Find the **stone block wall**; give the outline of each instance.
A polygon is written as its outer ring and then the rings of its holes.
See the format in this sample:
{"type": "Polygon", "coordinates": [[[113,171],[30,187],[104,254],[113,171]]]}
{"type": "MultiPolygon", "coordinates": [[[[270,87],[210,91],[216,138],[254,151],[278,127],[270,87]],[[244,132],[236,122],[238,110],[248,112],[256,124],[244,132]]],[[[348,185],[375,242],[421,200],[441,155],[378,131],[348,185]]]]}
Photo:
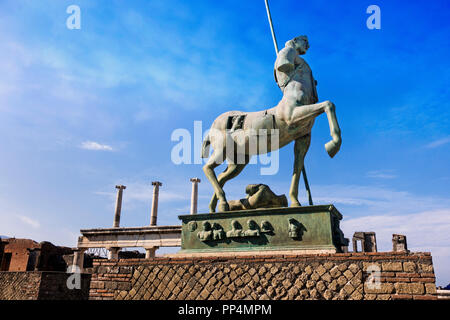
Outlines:
{"type": "Polygon", "coordinates": [[[67,278],[71,275],[63,272],[47,272],[32,271],[28,272],[0,272],[0,300],[87,300],[89,296],[91,274],[81,274],[81,289],[69,289],[67,286],[67,278]]]}
{"type": "Polygon", "coordinates": [[[436,299],[435,277],[430,253],[377,252],[379,253],[357,253],[302,255],[260,255],[183,258],[174,256],[166,258],[115,260],[95,260],[93,270],[89,299],[130,300],[177,300],[210,299],[215,300],[258,299],[335,300],[383,300],[406,299],[413,300],[436,299]],[[368,270],[379,271],[376,283],[370,284],[368,270]]]}

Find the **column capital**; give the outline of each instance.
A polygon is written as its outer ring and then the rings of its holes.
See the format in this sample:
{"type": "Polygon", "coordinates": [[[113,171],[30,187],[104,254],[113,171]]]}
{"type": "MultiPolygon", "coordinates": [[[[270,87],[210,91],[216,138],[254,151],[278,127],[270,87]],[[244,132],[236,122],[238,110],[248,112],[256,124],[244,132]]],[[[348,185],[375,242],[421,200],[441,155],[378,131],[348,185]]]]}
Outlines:
{"type": "Polygon", "coordinates": [[[151,184],[154,186],[162,186],[162,183],[158,181],[153,181],[151,184]]]}
{"type": "Polygon", "coordinates": [[[198,183],[201,182],[200,178],[191,178],[190,181],[194,183],[198,183]]]}
{"type": "Polygon", "coordinates": [[[126,189],[126,186],[122,185],[121,185],[116,185],[115,188],[119,189],[123,189],[121,190],[126,189]]]}

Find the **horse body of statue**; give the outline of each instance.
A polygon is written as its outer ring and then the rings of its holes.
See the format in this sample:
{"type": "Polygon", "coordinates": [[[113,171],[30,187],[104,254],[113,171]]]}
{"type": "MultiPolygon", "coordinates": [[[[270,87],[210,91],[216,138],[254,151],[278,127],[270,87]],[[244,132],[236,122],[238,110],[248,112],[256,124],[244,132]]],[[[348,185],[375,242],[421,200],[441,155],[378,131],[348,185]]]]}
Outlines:
{"type": "Polygon", "coordinates": [[[289,195],[291,202],[291,206],[300,206],[298,199],[298,184],[305,157],[309,147],[311,138],[310,134],[316,117],[324,112],[327,114],[332,140],[325,145],[326,150],[331,158],[338,152],[341,144],[341,135],[335,112],[335,105],[329,101],[318,103],[316,87],[316,81],[308,64],[299,55],[305,54],[309,47],[307,36],[301,36],[288,41],[283,49],[279,52],[275,65],[275,78],[284,96],[276,106],[266,110],[254,112],[229,111],[216,118],[212,125],[208,135],[203,142],[202,157],[207,158],[209,154],[209,149],[211,145],[214,151],[203,168],[204,172],[214,189],[214,193],[209,206],[211,212],[215,212],[217,200],[220,200],[219,211],[228,211],[229,207],[223,189],[225,183],[239,174],[250,160],[251,156],[276,150],[294,141],[294,168],[289,195]],[[225,161],[229,161],[225,171],[217,177],[213,169],[225,161]]]}

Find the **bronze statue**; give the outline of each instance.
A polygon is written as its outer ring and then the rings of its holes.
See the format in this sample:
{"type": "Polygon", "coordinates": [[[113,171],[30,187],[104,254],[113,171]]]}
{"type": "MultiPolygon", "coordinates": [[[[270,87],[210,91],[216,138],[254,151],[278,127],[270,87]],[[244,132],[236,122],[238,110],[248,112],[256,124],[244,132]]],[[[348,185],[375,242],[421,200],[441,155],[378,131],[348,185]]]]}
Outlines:
{"type": "Polygon", "coordinates": [[[300,36],[286,42],[285,47],[279,52],[275,64],[275,75],[278,84],[283,93],[282,99],[275,107],[262,111],[245,113],[240,111],[232,111],[224,113],[214,120],[208,135],[203,142],[202,157],[207,158],[209,154],[209,147],[213,146],[213,152],[203,168],[206,176],[214,188],[214,194],[209,205],[210,212],[215,212],[217,201],[220,200],[219,211],[230,211],[230,206],[226,199],[223,187],[226,182],[240,174],[253,155],[274,151],[294,141],[294,167],[289,196],[293,207],[300,206],[298,199],[298,184],[304,161],[311,139],[311,131],[316,117],[325,112],[328,119],[332,140],[325,144],[325,148],[331,158],[339,151],[341,144],[341,134],[335,111],[335,106],[332,102],[328,101],[318,103],[316,88],[316,81],[308,64],[299,55],[304,55],[309,48],[309,43],[306,36],[300,36]],[[216,178],[214,169],[225,161],[229,161],[227,169],[216,178]],[[250,148],[254,137],[261,143],[266,146],[265,150],[260,148],[250,148]],[[260,129],[266,129],[270,136],[260,136],[260,129]],[[233,144],[233,152],[227,149],[230,139],[233,144]]]}

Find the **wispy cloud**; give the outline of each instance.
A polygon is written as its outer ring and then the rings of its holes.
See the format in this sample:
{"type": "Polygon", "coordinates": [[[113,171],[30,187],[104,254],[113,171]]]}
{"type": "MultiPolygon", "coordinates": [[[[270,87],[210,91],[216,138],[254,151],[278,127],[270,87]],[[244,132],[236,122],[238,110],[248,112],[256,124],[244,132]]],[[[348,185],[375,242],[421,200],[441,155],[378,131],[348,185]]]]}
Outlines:
{"type": "Polygon", "coordinates": [[[32,227],[32,228],[37,229],[40,227],[40,223],[36,220],[33,219],[26,216],[20,215],[16,216],[24,223],[32,227]]]}
{"type": "Polygon", "coordinates": [[[450,137],[444,137],[446,138],[439,139],[432,142],[426,145],[426,148],[436,148],[446,144],[450,143],[450,137]]]}
{"type": "Polygon", "coordinates": [[[84,141],[80,146],[80,148],[88,150],[101,151],[113,151],[114,149],[110,146],[105,144],[101,144],[97,142],[91,141],[84,141]]]}
{"type": "Polygon", "coordinates": [[[387,179],[392,179],[397,178],[397,175],[393,174],[391,170],[377,170],[375,171],[371,171],[367,172],[366,176],[370,178],[387,179]]]}
{"type": "Polygon", "coordinates": [[[23,208],[18,213],[6,203],[5,198],[0,197],[0,221],[2,221],[0,228],[0,234],[10,237],[30,239],[38,242],[45,241],[49,241],[56,245],[60,245],[72,247],[76,244],[79,235],[78,228],[58,221],[58,217],[54,217],[49,218],[44,216],[43,212],[38,209],[34,210],[33,209],[32,218],[30,214],[26,215],[22,213],[29,209],[23,208]]]}

